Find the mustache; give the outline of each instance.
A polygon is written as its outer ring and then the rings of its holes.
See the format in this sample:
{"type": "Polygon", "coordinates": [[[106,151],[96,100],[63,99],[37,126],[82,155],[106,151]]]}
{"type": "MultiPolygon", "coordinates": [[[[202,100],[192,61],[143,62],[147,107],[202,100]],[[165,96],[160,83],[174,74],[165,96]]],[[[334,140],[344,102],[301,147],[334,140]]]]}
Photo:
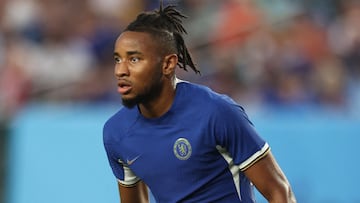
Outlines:
{"type": "Polygon", "coordinates": [[[129,80],[125,79],[118,79],[117,82],[118,86],[131,86],[132,84],[133,83],[129,80]]]}

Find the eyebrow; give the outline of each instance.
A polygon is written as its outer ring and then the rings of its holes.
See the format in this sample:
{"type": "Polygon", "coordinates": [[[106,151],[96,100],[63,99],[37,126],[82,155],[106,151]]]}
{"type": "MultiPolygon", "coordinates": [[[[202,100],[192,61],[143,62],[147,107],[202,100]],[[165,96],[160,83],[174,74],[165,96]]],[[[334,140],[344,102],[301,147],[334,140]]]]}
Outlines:
{"type": "MultiPolygon", "coordinates": [[[[129,51],[125,53],[127,54],[125,55],[129,56],[137,54],[143,54],[139,51],[129,51]]],[[[113,55],[116,56],[120,56],[120,54],[116,52],[115,51],[113,55]]]]}

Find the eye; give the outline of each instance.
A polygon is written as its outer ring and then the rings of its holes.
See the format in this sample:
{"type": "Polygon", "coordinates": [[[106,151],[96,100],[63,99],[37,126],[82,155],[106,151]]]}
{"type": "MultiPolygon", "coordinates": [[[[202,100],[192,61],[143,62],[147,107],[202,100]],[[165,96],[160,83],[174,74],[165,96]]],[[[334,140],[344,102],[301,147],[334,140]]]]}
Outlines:
{"type": "Polygon", "coordinates": [[[134,64],[140,61],[140,58],[136,57],[131,57],[130,60],[130,62],[134,64]]]}
{"type": "Polygon", "coordinates": [[[119,63],[118,64],[122,62],[122,59],[118,56],[114,56],[114,59],[115,63],[119,63]]]}

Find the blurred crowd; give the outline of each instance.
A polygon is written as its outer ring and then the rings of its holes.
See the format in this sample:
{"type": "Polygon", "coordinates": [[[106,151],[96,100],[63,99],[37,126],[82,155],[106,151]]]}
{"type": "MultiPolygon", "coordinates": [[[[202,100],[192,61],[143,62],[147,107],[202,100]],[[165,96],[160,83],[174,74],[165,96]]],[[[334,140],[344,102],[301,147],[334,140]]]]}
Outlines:
{"type": "MultiPolygon", "coordinates": [[[[220,92],[228,94],[241,103],[262,106],[291,106],[298,107],[312,105],[337,109],[347,108],[359,100],[360,84],[360,1],[356,0],[221,0],[164,0],[165,4],[174,4],[190,18],[184,21],[187,31],[186,42],[201,72],[201,76],[180,69],[177,73],[180,78],[207,85],[220,92]]],[[[115,81],[113,75],[113,48],[114,42],[120,32],[140,11],[158,8],[158,0],[0,0],[0,120],[8,120],[22,107],[30,102],[42,101],[59,103],[64,102],[120,102],[119,97],[115,90],[115,81]]]]}
{"type": "MultiPolygon", "coordinates": [[[[309,106],[320,108],[360,112],[360,95],[360,0],[164,0],[164,4],[174,4],[189,17],[184,23],[189,34],[185,38],[188,46],[201,72],[201,76],[178,69],[177,73],[179,78],[207,85],[215,90],[229,95],[241,104],[261,108],[283,107],[298,108],[309,106]]],[[[5,136],[8,122],[27,104],[35,102],[71,103],[75,102],[92,103],[119,103],[120,99],[115,90],[116,85],[113,74],[113,49],[114,43],[121,30],[142,11],[158,8],[159,4],[158,0],[0,0],[0,154],[4,155],[6,151],[5,136]]],[[[0,157],[0,182],[3,182],[5,163],[0,157]]],[[[0,198],[3,190],[0,184],[0,198]]]]}

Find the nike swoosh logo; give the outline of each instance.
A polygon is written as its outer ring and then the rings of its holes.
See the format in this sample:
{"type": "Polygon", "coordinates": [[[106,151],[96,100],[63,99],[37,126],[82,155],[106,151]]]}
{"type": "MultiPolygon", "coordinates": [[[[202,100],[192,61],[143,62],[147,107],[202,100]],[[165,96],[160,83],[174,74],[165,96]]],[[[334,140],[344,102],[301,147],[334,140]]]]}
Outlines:
{"type": "Polygon", "coordinates": [[[137,156],[134,158],[130,160],[128,158],[126,161],[127,165],[129,165],[129,166],[133,164],[140,156],[141,155],[137,156]]]}

